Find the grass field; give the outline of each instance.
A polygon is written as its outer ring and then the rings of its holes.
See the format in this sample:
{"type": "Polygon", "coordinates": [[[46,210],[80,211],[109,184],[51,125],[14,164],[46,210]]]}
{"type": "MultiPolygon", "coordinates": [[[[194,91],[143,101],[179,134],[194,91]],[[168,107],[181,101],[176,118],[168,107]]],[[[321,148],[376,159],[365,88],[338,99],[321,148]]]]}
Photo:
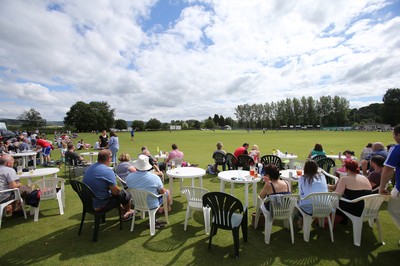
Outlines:
{"type": "MultiPolygon", "coordinates": [[[[81,214],[82,204],[67,182],[65,215],[58,215],[57,200],[42,202],[39,221],[33,223],[33,216],[24,221],[23,217],[4,217],[0,235],[1,246],[0,253],[0,265],[108,265],[117,264],[140,265],[230,265],[239,264],[243,265],[362,265],[391,263],[400,256],[400,248],[397,244],[400,238],[400,232],[393,223],[387,212],[385,203],[380,213],[385,245],[379,245],[377,238],[377,230],[364,224],[361,247],[355,247],[353,243],[351,223],[337,226],[334,231],[335,243],[330,242],[329,230],[313,227],[309,243],[303,242],[302,231],[295,229],[295,244],[291,244],[289,231],[283,228],[280,222],[275,222],[269,245],[265,244],[262,229],[253,230],[249,225],[248,243],[244,243],[240,234],[240,257],[238,261],[233,259],[233,240],[230,232],[219,230],[217,235],[213,238],[213,248],[208,252],[208,237],[204,232],[202,213],[194,213],[194,220],[189,220],[187,231],[182,230],[186,208],[186,199],[175,192],[173,210],[170,214],[170,224],[151,237],[147,225],[147,219],[136,221],[135,230],[130,232],[130,222],[123,224],[123,231],[119,230],[116,212],[109,213],[106,224],[101,226],[98,243],[91,242],[93,230],[93,216],[87,215],[81,237],[77,235],[81,214]]],[[[164,151],[169,151],[172,143],[176,143],[185,154],[185,159],[191,163],[196,163],[203,167],[212,163],[211,156],[217,142],[222,141],[227,152],[231,152],[243,143],[258,144],[262,154],[270,154],[273,148],[299,155],[303,161],[316,142],[321,143],[327,152],[336,154],[347,149],[355,150],[357,157],[367,142],[382,141],[385,145],[393,141],[391,132],[357,132],[281,131],[255,132],[237,131],[182,131],[178,132],[136,132],[134,141],[130,141],[129,132],[119,132],[121,147],[119,152],[129,152],[134,158],[140,152],[140,148],[146,145],[154,155],[158,147],[164,151]]],[[[203,179],[203,186],[212,191],[219,191],[219,179],[213,175],[206,175],[203,179]]],[[[89,133],[80,135],[86,142],[94,143],[98,136],[89,133]]],[[[236,186],[235,195],[243,201],[243,186],[236,186]]],[[[250,199],[249,213],[256,211],[250,199]]],[[[59,150],[52,152],[53,158],[57,158],[59,150]]],[[[178,181],[174,181],[174,189],[179,187],[178,181]]],[[[59,176],[64,177],[62,170],[59,176]]]]}

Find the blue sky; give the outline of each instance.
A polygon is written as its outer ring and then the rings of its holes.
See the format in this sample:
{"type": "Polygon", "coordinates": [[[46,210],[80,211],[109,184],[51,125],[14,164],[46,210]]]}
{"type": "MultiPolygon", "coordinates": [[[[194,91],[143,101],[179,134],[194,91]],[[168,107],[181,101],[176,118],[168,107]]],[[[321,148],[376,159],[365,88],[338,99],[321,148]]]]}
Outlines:
{"type": "Polygon", "coordinates": [[[157,118],[164,122],[183,119],[204,119],[213,114],[234,117],[235,107],[240,104],[274,102],[287,98],[333,96],[338,95],[349,99],[351,108],[357,108],[380,101],[388,88],[399,87],[398,70],[400,66],[400,1],[374,0],[338,1],[253,0],[249,1],[231,0],[162,0],[67,1],[61,0],[21,1],[0,1],[0,118],[14,118],[32,107],[39,111],[46,120],[62,120],[71,106],[78,101],[107,101],[116,111],[116,117],[128,120],[157,118]]]}

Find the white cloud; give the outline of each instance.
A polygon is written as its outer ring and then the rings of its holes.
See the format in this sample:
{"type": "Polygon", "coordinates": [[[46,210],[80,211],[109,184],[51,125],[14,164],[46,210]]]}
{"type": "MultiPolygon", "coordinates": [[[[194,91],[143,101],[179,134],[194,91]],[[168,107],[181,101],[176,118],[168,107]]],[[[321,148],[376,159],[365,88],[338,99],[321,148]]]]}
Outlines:
{"type": "Polygon", "coordinates": [[[107,101],[116,111],[117,117],[128,120],[157,118],[165,122],[178,119],[204,119],[215,114],[234,117],[234,108],[240,104],[262,103],[281,100],[287,97],[338,95],[349,99],[352,107],[359,107],[372,103],[358,100],[364,96],[381,98],[388,88],[398,87],[397,70],[400,66],[400,37],[398,33],[400,17],[394,16],[390,9],[383,9],[392,3],[384,0],[336,1],[267,1],[211,0],[197,1],[187,0],[178,19],[149,32],[144,31],[141,23],[145,20],[151,21],[152,8],[157,4],[157,0],[77,1],[60,1],[48,8],[50,1],[1,1],[0,6],[0,67],[1,117],[13,118],[32,107],[39,111],[46,120],[62,120],[69,108],[77,101],[107,101]]]}

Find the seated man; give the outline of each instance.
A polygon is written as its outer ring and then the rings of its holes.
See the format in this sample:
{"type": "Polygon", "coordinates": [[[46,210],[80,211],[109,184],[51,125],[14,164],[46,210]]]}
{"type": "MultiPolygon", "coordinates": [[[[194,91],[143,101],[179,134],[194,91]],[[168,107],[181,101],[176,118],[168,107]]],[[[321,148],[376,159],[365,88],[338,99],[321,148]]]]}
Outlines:
{"type": "Polygon", "coordinates": [[[370,161],[370,165],[373,169],[373,170],[367,177],[371,184],[373,190],[378,187],[380,186],[380,182],[382,171],[384,166],[385,158],[382,156],[379,155],[375,155],[371,157],[370,161]]]}
{"type": "Polygon", "coordinates": [[[372,172],[374,170],[370,167],[371,168],[368,168],[368,164],[372,156],[376,155],[380,155],[384,157],[386,159],[388,154],[384,146],[381,142],[375,142],[374,144],[373,142],[372,149],[373,151],[365,157],[365,159],[361,161],[362,170],[362,174],[366,176],[368,175],[368,171],[372,172]]]}
{"type": "Polygon", "coordinates": [[[236,158],[243,154],[247,155],[248,153],[249,144],[248,143],[244,143],[241,147],[238,147],[234,152],[234,156],[235,154],[236,158]]]}
{"type": "Polygon", "coordinates": [[[90,187],[96,197],[93,201],[93,205],[96,211],[107,210],[114,208],[118,205],[115,204],[120,204],[124,213],[123,216],[123,220],[126,221],[131,219],[134,213],[134,211],[130,209],[130,195],[124,191],[119,189],[116,183],[115,173],[108,167],[110,165],[112,153],[107,148],[99,152],[97,162],[87,168],[84,175],[83,182],[90,187]]]}
{"type": "MultiPolygon", "coordinates": [[[[150,172],[153,167],[149,162],[149,157],[144,155],[139,155],[137,160],[134,163],[134,165],[137,170],[136,172],[131,173],[126,177],[126,181],[128,188],[132,188],[144,190],[151,192],[155,194],[162,194],[167,193],[168,200],[167,205],[170,200],[170,195],[169,191],[164,187],[162,182],[158,176],[150,172]]],[[[157,199],[151,198],[148,202],[150,210],[156,208],[162,204],[162,198],[157,199]]],[[[160,213],[164,212],[162,206],[159,210],[160,213]]]]}
{"type": "MultiPolygon", "coordinates": [[[[149,162],[153,167],[153,173],[160,177],[163,182],[164,180],[164,175],[162,171],[160,169],[157,162],[157,159],[150,154],[149,150],[145,149],[143,151],[142,149],[142,154],[148,156],[149,158],[149,162]]],[[[164,168],[165,170],[165,167],[164,168]]]]}
{"type": "Polygon", "coordinates": [[[69,143],[67,147],[67,150],[64,155],[65,156],[65,160],[71,165],[75,166],[80,165],[85,165],[87,164],[82,156],[75,152],[75,147],[73,143],[69,143]]]}
{"type": "Polygon", "coordinates": [[[172,151],[168,153],[168,156],[166,160],[165,159],[165,163],[169,163],[171,161],[180,160],[183,164],[183,160],[184,154],[178,148],[176,144],[172,144],[172,151]]]}
{"type": "MultiPolygon", "coordinates": [[[[9,189],[18,188],[20,194],[23,199],[26,199],[28,195],[33,191],[29,186],[21,185],[19,177],[14,169],[12,168],[14,163],[14,159],[11,155],[5,154],[0,156],[0,190],[4,190],[9,189]]],[[[10,192],[6,193],[0,193],[0,203],[7,201],[14,198],[14,193],[10,192]]],[[[17,206],[14,210],[18,210],[21,206],[17,206]]]]}

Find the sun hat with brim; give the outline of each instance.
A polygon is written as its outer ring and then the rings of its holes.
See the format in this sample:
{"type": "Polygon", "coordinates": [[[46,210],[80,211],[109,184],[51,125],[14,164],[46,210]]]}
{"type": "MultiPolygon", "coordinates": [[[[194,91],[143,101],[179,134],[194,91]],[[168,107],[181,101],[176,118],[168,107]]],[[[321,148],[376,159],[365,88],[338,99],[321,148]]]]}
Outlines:
{"type": "Polygon", "coordinates": [[[138,170],[141,171],[147,171],[151,169],[152,169],[152,166],[149,162],[149,157],[145,155],[139,155],[138,159],[133,162],[134,167],[138,170]]]}

